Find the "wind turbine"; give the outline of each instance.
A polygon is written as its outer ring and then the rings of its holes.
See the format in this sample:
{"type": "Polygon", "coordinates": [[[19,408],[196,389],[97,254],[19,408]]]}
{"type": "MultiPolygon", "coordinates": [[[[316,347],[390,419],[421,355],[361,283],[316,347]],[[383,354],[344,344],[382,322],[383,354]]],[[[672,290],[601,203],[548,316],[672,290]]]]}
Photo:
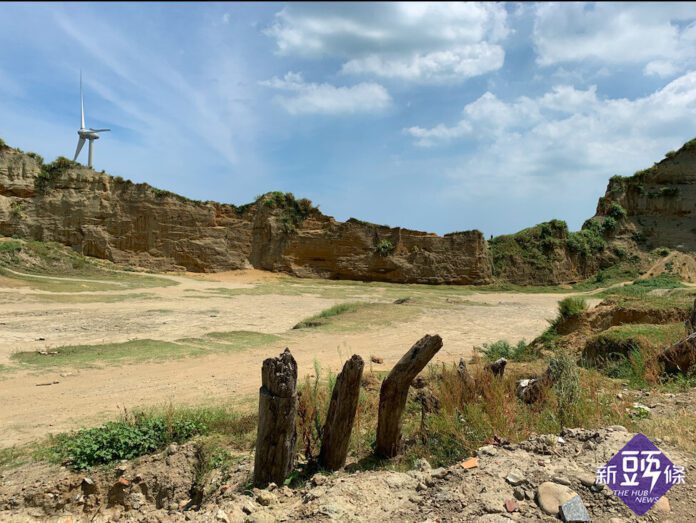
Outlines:
{"type": "Polygon", "coordinates": [[[88,167],[92,168],[93,152],[93,141],[99,139],[98,133],[103,132],[110,131],[110,129],[94,129],[85,127],[85,117],[83,97],[82,86],[82,73],[80,73],[80,87],[81,109],[81,128],[77,131],[79,138],[73,161],[76,161],[83,147],[86,140],[89,140],[88,161],[88,167]]]}

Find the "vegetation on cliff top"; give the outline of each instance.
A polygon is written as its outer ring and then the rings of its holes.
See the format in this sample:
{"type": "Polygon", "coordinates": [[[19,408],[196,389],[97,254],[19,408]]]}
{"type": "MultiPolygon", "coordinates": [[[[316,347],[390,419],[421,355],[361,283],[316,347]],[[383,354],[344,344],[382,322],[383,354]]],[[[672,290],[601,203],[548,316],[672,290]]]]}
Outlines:
{"type": "Polygon", "coordinates": [[[514,268],[521,261],[536,270],[549,272],[553,270],[553,264],[563,254],[557,251],[564,251],[578,255],[584,260],[591,256],[603,252],[607,245],[601,229],[592,223],[586,223],[581,231],[569,232],[566,222],[559,220],[551,220],[523,230],[517,233],[495,237],[489,243],[493,265],[494,275],[499,276],[514,268]]]}
{"type": "Polygon", "coordinates": [[[279,219],[284,232],[291,233],[308,217],[318,209],[312,205],[311,200],[304,198],[298,199],[290,192],[286,192],[274,191],[258,196],[255,203],[279,211],[279,219]]]}

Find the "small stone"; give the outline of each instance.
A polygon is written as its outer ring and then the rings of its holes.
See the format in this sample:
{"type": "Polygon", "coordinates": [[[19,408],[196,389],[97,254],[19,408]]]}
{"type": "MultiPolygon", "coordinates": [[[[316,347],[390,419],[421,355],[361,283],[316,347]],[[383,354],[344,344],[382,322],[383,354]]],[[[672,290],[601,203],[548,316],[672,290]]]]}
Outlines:
{"type": "Polygon", "coordinates": [[[315,486],[319,486],[325,484],[328,480],[328,479],[325,475],[321,474],[315,474],[312,478],[311,483],[315,486]]]}
{"type": "Polygon", "coordinates": [[[442,467],[435,469],[434,468],[431,472],[431,476],[436,479],[442,479],[447,476],[448,472],[449,471],[445,468],[442,467]]]}
{"type": "Polygon", "coordinates": [[[268,484],[266,488],[269,492],[271,492],[277,489],[277,484],[276,484],[273,482],[272,482],[268,484]]]}
{"type": "Polygon", "coordinates": [[[608,427],[608,430],[616,432],[628,432],[626,428],[626,427],[619,425],[613,425],[608,427]]]}
{"type": "Polygon", "coordinates": [[[90,478],[88,477],[84,477],[82,481],[83,484],[88,486],[92,486],[94,485],[94,481],[90,478]]]}
{"type": "Polygon", "coordinates": [[[564,476],[559,475],[552,478],[552,481],[561,485],[569,486],[571,483],[569,479],[564,476]]]}
{"type": "Polygon", "coordinates": [[[596,475],[589,473],[582,472],[576,475],[576,477],[583,486],[589,487],[593,487],[596,482],[596,475]]]}
{"type": "Polygon", "coordinates": [[[496,456],[498,452],[498,450],[495,446],[491,445],[488,445],[483,447],[479,448],[477,453],[479,456],[483,455],[492,456],[496,456]]]}
{"type": "Polygon", "coordinates": [[[177,452],[179,447],[178,446],[176,443],[172,443],[167,447],[166,451],[167,455],[171,455],[176,453],[177,452]]]}
{"type": "Polygon", "coordinates": [[[476,457],[472,457],[465,460],[460,463],[461,467],[468,470],[469,469],[477,468],[478,466],[478,458],[476,457]]]}
{"type": "Polygon", "coordinates": [[[505,502],[505,507],[508,513],[512,513],[518,511],[519,511],[519,505],[516,499],[507,499],[505,502]]]}
{"type": "Polygon", "coordinates": [[[419,492],[425,491],[428,488],[426,484],[420,481],[416,487],[416,491],[419,492]]]}
{"type": "Polygon", "coordinates": [[[525,499],[525,490],[520,487],[516,487],[513,491],[514,496],[516,499],[521,501],[525,499]]]}
{"type": "Polygon", "coordinates": [[[277,501],[275,494],[266,490],[258,490],[256,496],[256,500],[260,505],[265,506],[269,506],[277,501]]]}
{"type": "Polygon", "coordinates": [[[122,464],[117,467],[116,466],[116,471],[117,475],[122,475],[126,472],[127,468],[127,466],[122,464]]]}
{"type": "Polygon", "coordinates": [[[370,357],[371,362],[375,363],[376,364],[382,364],[384,363],[384,359],[383,358],[372,355],[370,357]]]}
{"type": "Polygon", "coordinates": [[[522,473],[518,470],[512,470],[505,478],[508,483],[513,486],[517,486],[521,484],[526,480],[522,473]]]}
{"type": "Polygon", "coordinates": [[[128,486],[130,483],[130,481],[124,477],[123,476],[118,479],[118,484],[122,485],[123,486],[128,486]]]}
{"type": "Polygon", "coordinates": [[[584,505],[580,496],[576,495],[571,499],[560,506],[560,513],[562,520],[566,523],[586,523],[591,522],[591,518],[584,505]]]}
{"type": "Polygon", "coordinates": [[[542,510],[546,513],[553,516],[558,515],[561,505],[569,501],[577,495],[576,493],[566,486],[551,482],[543,482],[537,489],[537,503],[542,510]]]}
{"type": "Polygon", "coordinates": [[[653,506],[653,509],[658,512],[667,513],[671,512],[671,508],[669,500],[666,496],[662,496],[653,506]]]}
{"type": "Polygon", "coordinates": [[[216,520],[225,523],[230,523],[230,522],[229,518],[224,510],[220,509],[219,509],[216,514],[216,520]]]}

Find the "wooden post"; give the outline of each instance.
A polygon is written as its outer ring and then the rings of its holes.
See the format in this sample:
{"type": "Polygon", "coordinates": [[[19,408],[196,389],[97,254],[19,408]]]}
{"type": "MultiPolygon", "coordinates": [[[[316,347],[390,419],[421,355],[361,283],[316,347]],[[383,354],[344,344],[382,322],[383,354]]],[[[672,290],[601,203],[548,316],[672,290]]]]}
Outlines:
{"type": "Polygon", "coordinates": [[[401,436],[401,420],[411,382],[425,367],[442,346],[442,339],[437,335],[432,336],[426,335],[413,346],[396,364],[382,384],[380,394],[376,450],[376,455],[384,457],[394,457],[399,451],[401,436]]]}
{"type": "Polygon", "coordinates": [[[288,348],[279,357],[265,359],[262,368],[262,385],[259,392],[259,415],[255,453],[254,486],[264,487],[273,482],[280,486],[292,470],[294,458],[296,436],[295,419],[297,407],[296,385],[297,379],[297,365],[288,348]]]}
{"type": "Polygon", "coordinates": [[[361,357],[354,354],[344,365],[342,371],[338,376],[333,390],[326,420],[323,430],[322,443],[319,458],[319,464],[327,470],[338,470],[345,465],[351,433],[357,409],[360,390],[360,386],[364,363],[361,357]]]}

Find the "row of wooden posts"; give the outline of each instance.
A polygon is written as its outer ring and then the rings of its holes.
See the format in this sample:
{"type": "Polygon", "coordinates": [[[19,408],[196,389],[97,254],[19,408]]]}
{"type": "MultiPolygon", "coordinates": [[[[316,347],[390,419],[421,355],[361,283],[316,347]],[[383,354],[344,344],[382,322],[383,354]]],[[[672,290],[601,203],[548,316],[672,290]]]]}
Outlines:
{"type": "MultiPolygon", "coordinates": [[[[270,483],[282,484],[291,472],[294,464],[296,433],[295,419],[297,408],[297,365],[288,348],[279,357],[266,359],[262,367],[262,384],[259,394],[259,419],[255,454],[254,485],[264,487],[270,483]]],[[[416,343],[396,364],[381,385],[378,418],[376,455],[388,458],[398,454],[401,441],[402,415],[406,404],[410,385],[415,378],[442,347],[442,339],[437,335],[426,335],[416,343]]],[[[354,354],[344,365],[335,383],[323,430],[319,461],[320,466],[328,470],[338,470],[345,465],[350,438],[357,408],[364,363],[360,356],[354,354]]]]}

